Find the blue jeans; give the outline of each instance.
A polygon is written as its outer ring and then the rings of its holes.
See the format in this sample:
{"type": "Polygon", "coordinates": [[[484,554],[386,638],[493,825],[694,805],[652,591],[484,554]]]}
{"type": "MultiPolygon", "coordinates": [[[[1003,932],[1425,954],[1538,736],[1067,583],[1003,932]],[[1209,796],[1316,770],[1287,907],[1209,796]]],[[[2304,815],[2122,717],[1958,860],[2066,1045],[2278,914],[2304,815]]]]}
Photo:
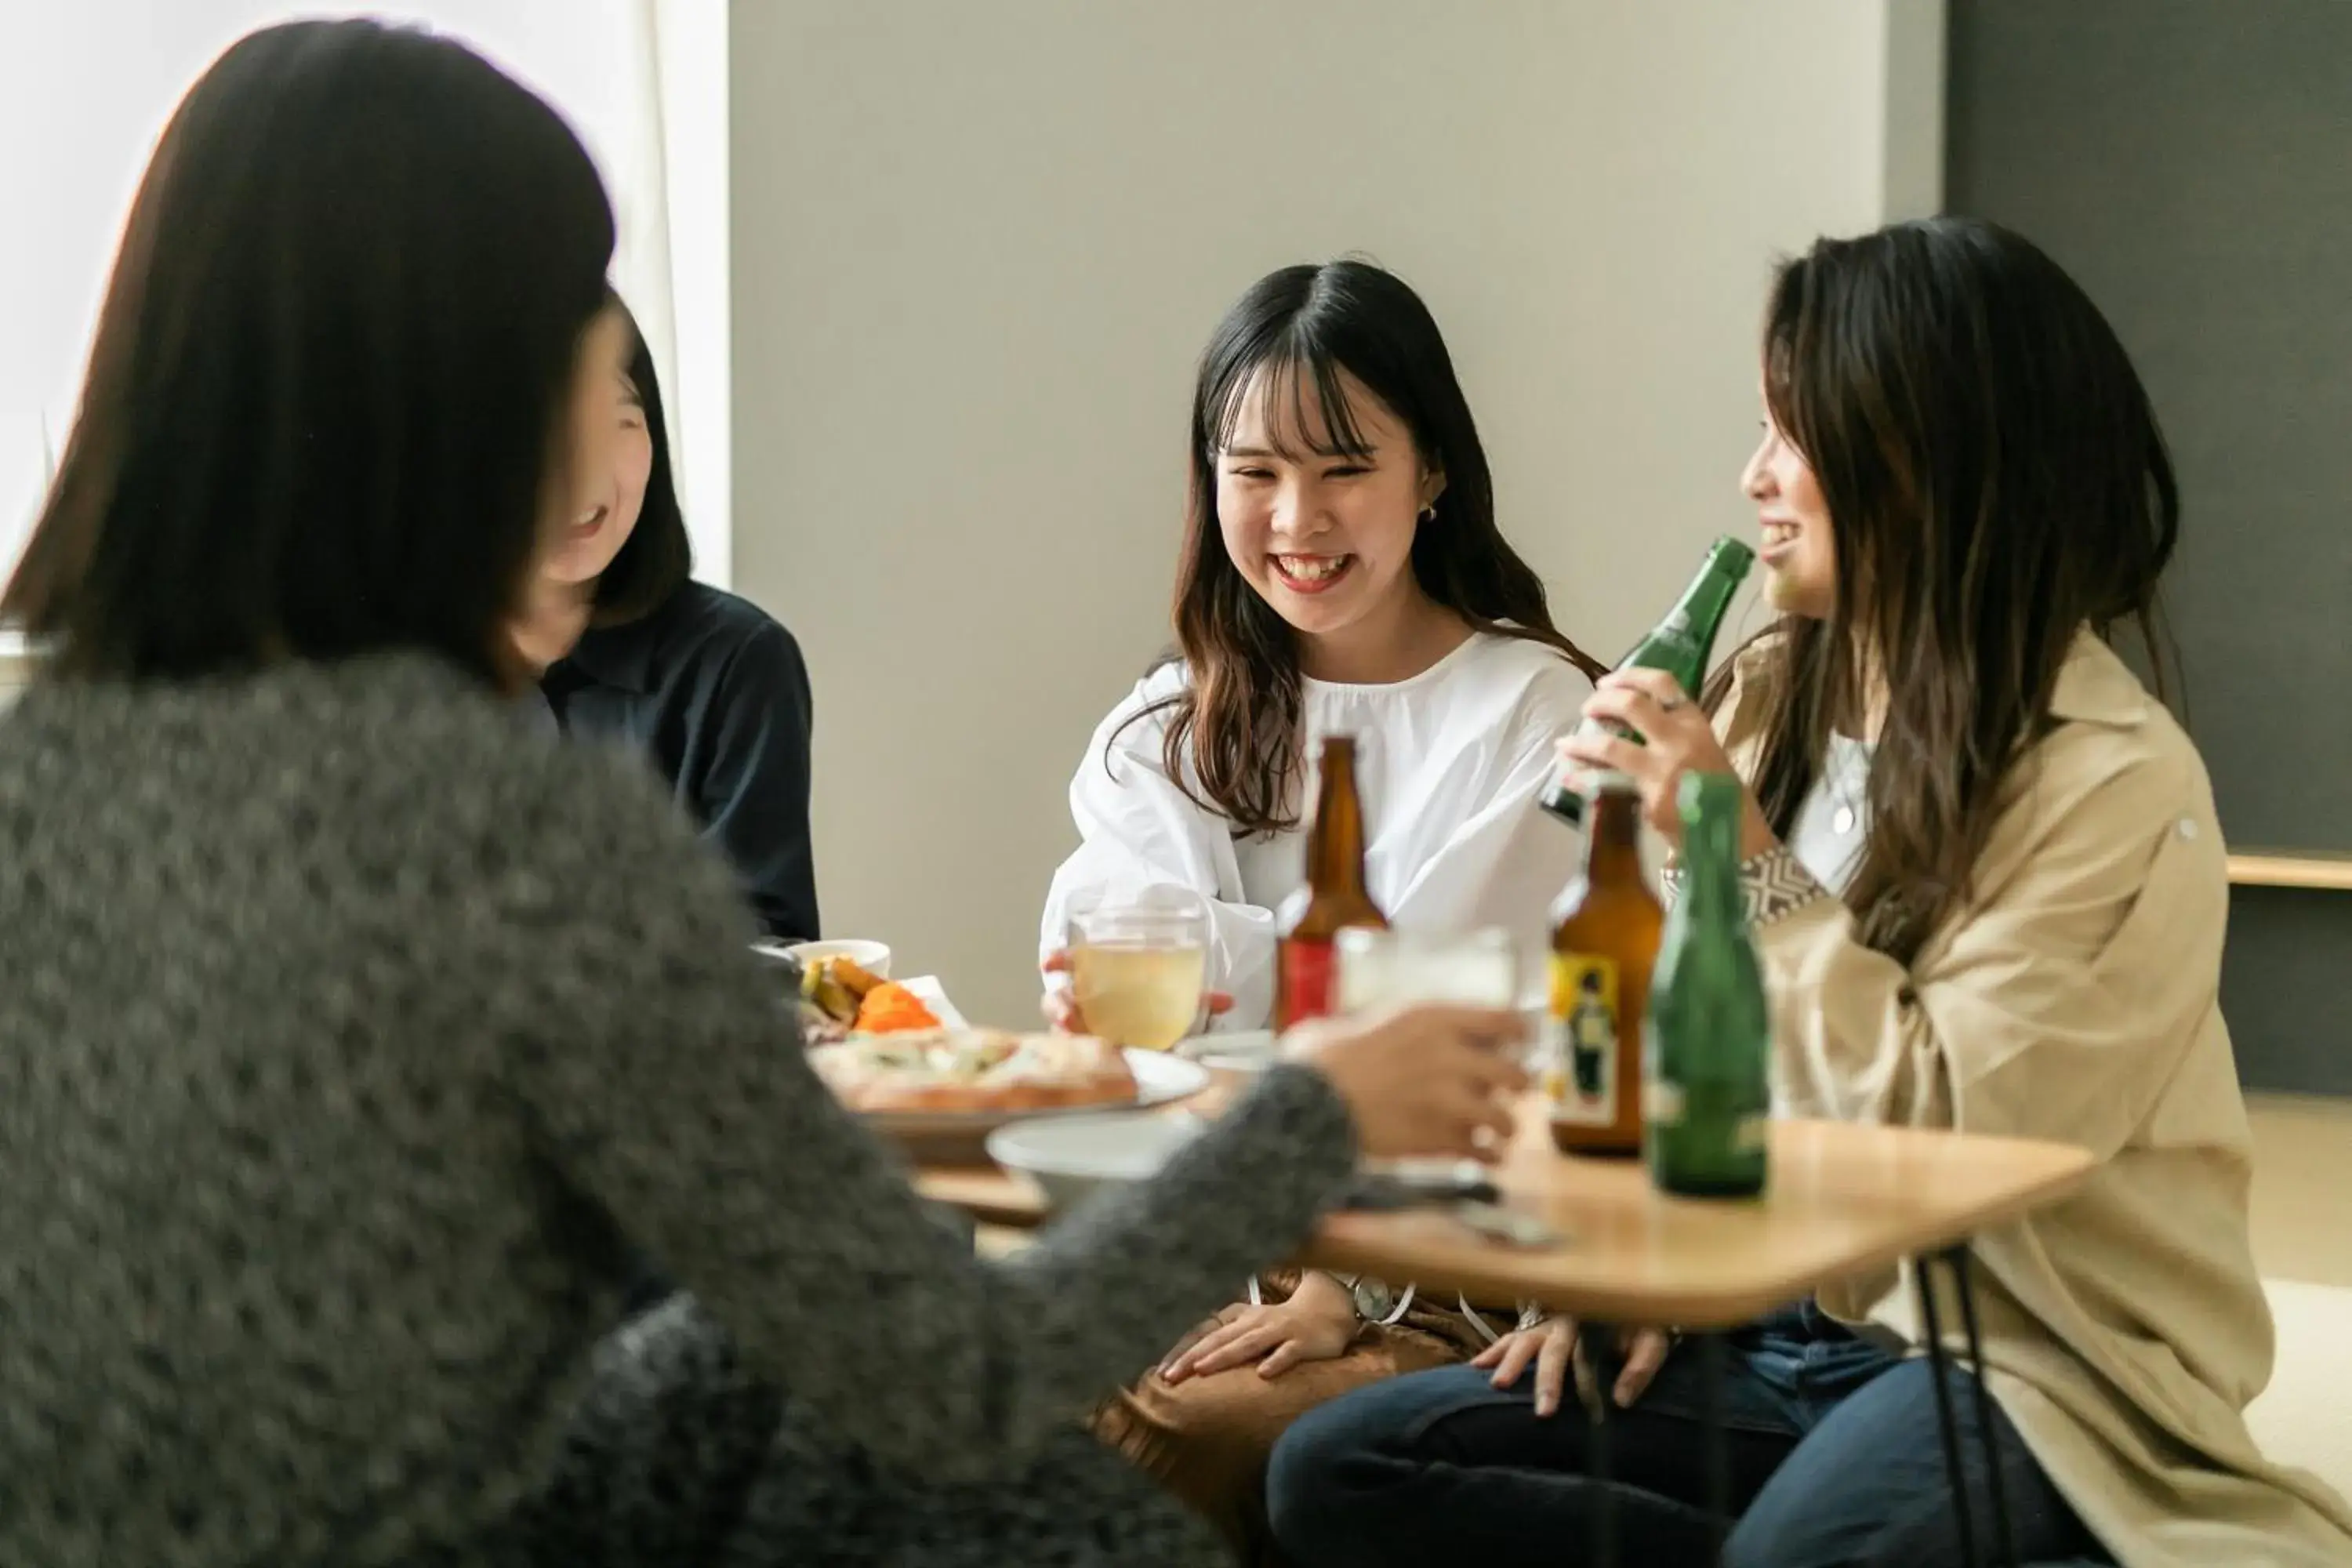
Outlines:
{"type": "MultiPolygon", "coordinates": [[[[1513,1390],[1494,1389],[1487,1372],[1459,1365],[1391,1380],[1324,1405],[1295,1424],[1275,1449],[1267,1484],[1272,1531],[1300,1568],[1462,1561],[1499,1568],[1523,1563],[1556,1568],[1584,1561],[1598,1484],[1587,1478],[1591,1426],[1571,1394],[1555,1416],[1534,1415],[1531,1370],[1513,1390]]],[[[1720,1401],[1733,1528],[1723,1561],[1745,1568],[1970,1568],[1960,1560],[1928,1362],[1900,1359],[1853,1336],[1808,1302],[1728,1335],[1720,1401]]],[[[1609,1461],[1621,1556],[1630,1565],[1704,1563],[1708,1555],[1706,1359],[1688,1344],[1676,1351],[1632,1409],[1609,1412],[1609,1461]]],[[[1993,1441],[2021,1563],[2040,1565],[2112,1564],[1996,1407],[1993,1441]]],[[[1969,1373],[1950,1372],[1980,1555],[1990,1547],[1993,1528],[1969,1373]]],[[[1599,1386],[1609,1388],[1614,1370],[1604,1363],[1599,1386]]]]}

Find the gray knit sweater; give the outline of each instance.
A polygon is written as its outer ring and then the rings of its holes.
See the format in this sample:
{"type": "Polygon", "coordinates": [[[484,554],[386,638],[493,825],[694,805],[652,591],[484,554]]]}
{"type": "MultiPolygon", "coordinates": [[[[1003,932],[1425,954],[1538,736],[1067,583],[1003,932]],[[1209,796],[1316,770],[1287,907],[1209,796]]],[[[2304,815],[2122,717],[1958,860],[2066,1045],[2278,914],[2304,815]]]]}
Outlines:
{"type": "Polygon", "coordinates": [[[179,687],[37,686],[0,720],[0,1563],[390,1562],[478,1538],[541,1474],[593,1342],[611,1327],[631,1247],[657,1256],[804,1411],[885,1463],[953,1480],[1015,1462],[1299,1239],[1351,1164],[1352,1131],[1320,1077],[1282,1068],[1155,1184],[1087,1213],[1012,1266],[981,1267],[918,1205],[899,1161],[837,1109],[803,1064],[729,874],[626,761],[530,736],[490,697],[432,663],[379,659],[179,687]]]}

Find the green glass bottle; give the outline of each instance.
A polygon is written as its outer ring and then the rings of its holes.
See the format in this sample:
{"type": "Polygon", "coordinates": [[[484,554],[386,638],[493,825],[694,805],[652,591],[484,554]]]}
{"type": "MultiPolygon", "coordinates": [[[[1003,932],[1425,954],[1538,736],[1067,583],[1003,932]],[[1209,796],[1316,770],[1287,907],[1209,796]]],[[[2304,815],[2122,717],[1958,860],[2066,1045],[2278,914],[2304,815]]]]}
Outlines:
{"type": "Polygon", "coordinates": [[[1643,1098],[1645,1157],[1654,1186],[1672,1194],[1709,1197],[1749,1196],[1765,1185],[1768,1158],[1769,1023],[1759,957],[1747,922],[1739,878],[1739,847],[1744,807],[1743,787],[1728,774],[1689,774],[1682,782],[1679,804],[1684,826],[1680,896],[1668,918],[1650,991],[1643,1098]]]}
{"type": "MultiPolygon", "coordinates": [[[[1618,667],[1658,669],[1674,677],[1687,697],[1697,698],[1710,666],[1714,644],[1737,591],[1748,575],[1756,558],[1751,547],[1727,535],[1712,544],[1699,572],[1670,613],[1626,655],[1618,667]]],[[[1581,824],[1584,803],[1561,777],[1552,780],[1540,802],[1544,808],[1574,826],[1581,824]]]]}

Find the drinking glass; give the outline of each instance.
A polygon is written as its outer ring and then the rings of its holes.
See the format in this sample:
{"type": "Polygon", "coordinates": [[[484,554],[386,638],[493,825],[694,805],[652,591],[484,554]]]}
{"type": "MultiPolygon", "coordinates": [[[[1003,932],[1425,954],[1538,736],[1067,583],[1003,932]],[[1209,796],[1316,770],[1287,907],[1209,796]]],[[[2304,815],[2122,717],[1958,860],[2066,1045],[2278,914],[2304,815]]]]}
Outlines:
{"type": "Polygon", "coordinates": [[[1529,1026],[1517,1058],[1531,1075],[1538,1075],[1549,1062],[1546,996],[1522,994],[1521,984],[1538,982],[1538,976],[1523,976],[1518,947],[1507,931],[1493,927],[1445,933],[1356,929],[1344,930],[1336,940],[1338,1007],[1343,1014],[1432,1003],[1519,1011],[1529,1026]]]}
{"type": "Polygon", "coordinates": [[[1518,1005],[1518,952],[1509,932],[1496,927],[1446,933],[1350,928],[1336,937],[1338,1008],[1343,1015],[1429,1003],[1508,1009],[1518,1005]]]}
{"type": "Polygon", "coordinates": [[[1208,913],[1202,899],[1186,889],[1160,886],[1127,899],[1109,899],[1071,910],[1066,925],[1074,997],[1088,1032],[1115,1045],[1166,1051],[1191,1034],[1202,1013],[1206,974],[1208,913]]]}
{"type": "MultiPolygon", "coordinates": [[[[1349,928],[1335,938],[1338,1011],[1344,1015],[1429,1004],[1513,1010],[1518,1008],[1518,949],[1508,931],[1496,927],[1450,932],[1408,931],[1349,928]]],[[[1464,1179],[1464,1166],[1452,1160],[1363,1161],[1362,1169],[1404,1177],[1464,1179]]]]}

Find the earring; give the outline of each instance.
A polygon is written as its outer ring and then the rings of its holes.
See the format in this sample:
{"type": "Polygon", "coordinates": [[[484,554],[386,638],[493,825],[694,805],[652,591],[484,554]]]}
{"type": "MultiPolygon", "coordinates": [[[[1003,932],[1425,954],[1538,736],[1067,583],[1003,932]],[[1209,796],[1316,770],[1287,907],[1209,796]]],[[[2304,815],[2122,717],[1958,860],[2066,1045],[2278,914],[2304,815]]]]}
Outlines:
{"type": "Polygon", "coordinates": [[[1425,523],[1433,522],[1436,516],[1436,508],[1433,501],[1423,507],[1419,514],[1419,521],[1425,523]]]}

